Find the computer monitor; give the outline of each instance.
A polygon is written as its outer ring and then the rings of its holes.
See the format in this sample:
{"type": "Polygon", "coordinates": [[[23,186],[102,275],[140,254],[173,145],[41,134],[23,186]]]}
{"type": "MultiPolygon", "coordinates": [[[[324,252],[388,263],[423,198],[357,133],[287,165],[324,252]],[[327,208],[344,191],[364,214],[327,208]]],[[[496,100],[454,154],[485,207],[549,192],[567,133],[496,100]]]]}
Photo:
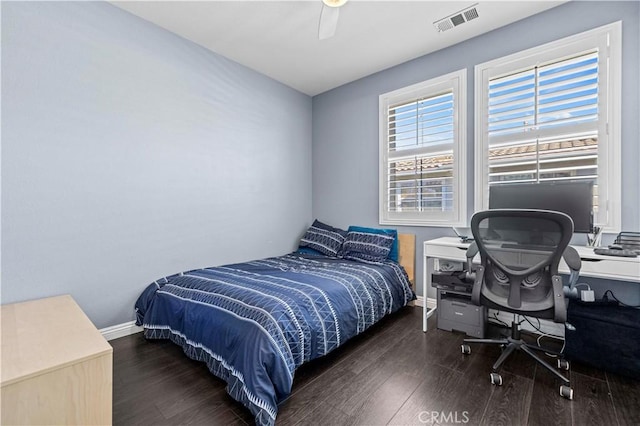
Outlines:
{"type": "Polygon", "coordinates": [[[593,182],[557,182],[549,183],[544,183],[508,184],[490,185],[489,204],[489,209],[535,209],[557,211],[563,212],[572,218],[574,225],[574,233],[593,233],[593,182]]]}

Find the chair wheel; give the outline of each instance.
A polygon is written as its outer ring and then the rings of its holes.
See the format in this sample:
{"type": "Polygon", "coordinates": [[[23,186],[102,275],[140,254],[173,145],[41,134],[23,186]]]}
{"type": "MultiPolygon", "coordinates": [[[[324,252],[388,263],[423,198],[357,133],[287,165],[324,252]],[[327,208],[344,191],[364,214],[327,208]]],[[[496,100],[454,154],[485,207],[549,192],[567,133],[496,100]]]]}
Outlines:
{"type": "Polygon", "coordinates": [[[570,366],[569,361],[565,359],[558,359],[557,361],[557,365],[558,369],[569,370],[570,366]]]}
{"type": "Polygon", "coordinates": [[[462,344],[461,347],[462,354],[464,354],[466,355],[471,353],[471,349],[469,345],[465,344],[462,344]]]}
{"type": "Polygon", "coordinates": [[[501,386],[503,383],[501,375],[497,373],[491,373],[490,376],[491,384],[499,386],[501,386]]]}
{"type": "Polygon", "coordinates": [[[568,399],[569,400],[573,400],[573,389],[570,387],[565,385],[561,385],[560,388],[560,395],[564,398],[568,399]]]}

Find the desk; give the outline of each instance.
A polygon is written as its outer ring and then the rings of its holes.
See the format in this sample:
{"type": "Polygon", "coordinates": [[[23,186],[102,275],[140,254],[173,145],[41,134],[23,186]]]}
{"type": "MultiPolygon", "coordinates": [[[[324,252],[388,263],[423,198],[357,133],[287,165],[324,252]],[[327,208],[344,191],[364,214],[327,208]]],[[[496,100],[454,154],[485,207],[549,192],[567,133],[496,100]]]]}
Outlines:
{"type": "MultiPolygon", "coordinates": [[[[582,267],[579,276],[601,278],[614,280],[640,282],[640,257],[630,258],[597,255],[593,251],[593,247],[574,246],[582,260],[582,267]]],[[[434,310],[427,310],[427,289],[430,284],[432,271],[438,268],[438,260],[444,260],[466,262],[466,251],[471,243],[462,243],[458,237],[443,237],[425,241],[423,254],[423,294],[424,300],[423,331],[427,332],[427,318],[431,316],[434,310]],[[432,258],[435,262],[434,269],[429,268],[429,262],[432,258]]],[[[569,274],[569,269],[562,259],[559,265],[559,273],[569,274]]],[[[479,255],[473,260],[479,262],[479,255]]]]}

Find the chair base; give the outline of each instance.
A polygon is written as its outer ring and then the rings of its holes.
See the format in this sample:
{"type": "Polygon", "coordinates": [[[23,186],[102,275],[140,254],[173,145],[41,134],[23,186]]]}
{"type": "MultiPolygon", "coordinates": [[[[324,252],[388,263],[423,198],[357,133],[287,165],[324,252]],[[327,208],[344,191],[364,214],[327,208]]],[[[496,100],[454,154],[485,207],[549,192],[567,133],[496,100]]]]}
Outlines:
{"type": "MultiPolygon", "coordinates": [[[[573,390],[571,389],[569,379],[560,373],[551,365],[534,352],[540,351],[562,357],[561,353],[524,342],[521,338],[520,334],[520,330],[517,323],[512,322],[511,333],[510,337],[498,339],[479,339],[473,338],[465,339],[462,347],[462,351],[465,355],[470,353],[469,343],[491,344],[503,346],[503,350],[500,356],[492,367],[492,372],[490,376],[492,384],[502,385],[502,377],[498,374],[498,370],[506,360],[514,351],[519,350],[525,353],[561,380],[563,384],[560,388],[560,395],[568,399],[573,399],[573,390]]],[[[568,361],[558,358],[558,367],[567,370],[569,369],[568,361]]]]}

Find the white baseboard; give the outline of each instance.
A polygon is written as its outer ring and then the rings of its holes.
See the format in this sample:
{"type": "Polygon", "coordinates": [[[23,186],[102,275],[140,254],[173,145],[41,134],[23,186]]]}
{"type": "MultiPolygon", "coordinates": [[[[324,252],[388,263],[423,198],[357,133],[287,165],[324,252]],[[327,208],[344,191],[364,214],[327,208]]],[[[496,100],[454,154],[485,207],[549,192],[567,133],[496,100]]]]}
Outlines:
{"type": "Polygon", "coordinates": [[[107,341],[126,336],[137,333],[143,331],[143,328],[135,325],[135,321],[132,321],[120,324],[119,324],[101,329],[99,330],[103,336],[107,341]]]}
{"type": "MultiPolygon", "coordinates": [[[[427,305],[428,309],[433,309],[437,307],[437,300],[432,298],[427,298],[427,305]]],[[[423,307],[424,305],[424,297],[422,296],[417,296],[417,300],[415,301],[415,305],[418,306],[423,307]]]]}

